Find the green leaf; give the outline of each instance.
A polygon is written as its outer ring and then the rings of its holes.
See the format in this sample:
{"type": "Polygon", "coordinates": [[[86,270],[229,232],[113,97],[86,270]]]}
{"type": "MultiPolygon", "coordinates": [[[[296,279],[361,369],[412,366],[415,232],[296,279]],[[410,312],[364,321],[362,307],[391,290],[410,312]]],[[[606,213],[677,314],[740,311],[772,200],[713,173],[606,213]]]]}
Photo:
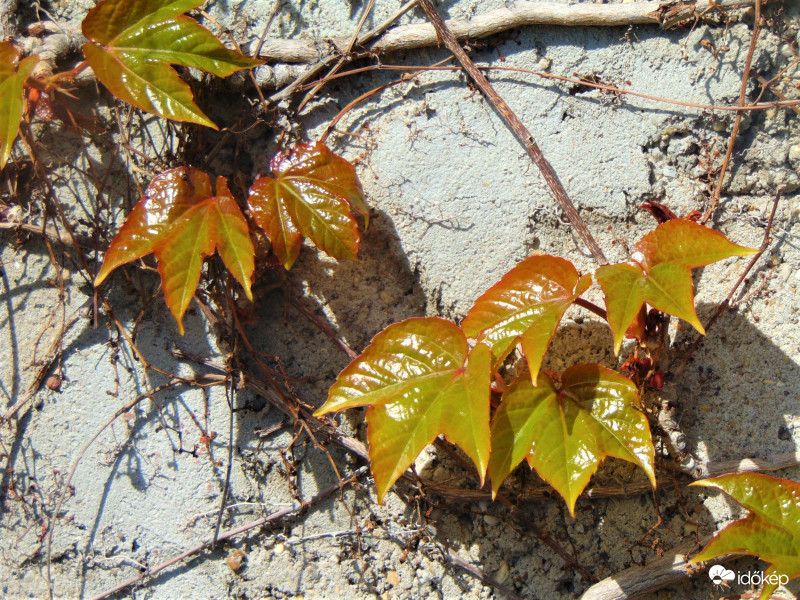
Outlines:
{"type": "Polygon", "coordinates": [[[661,311],[689,322],[702,334],[706,333],[695,312],[691,269],[701,267],[729,257],[755,254],[759,250],[736,245],[730,241],[722,234],[686,219],[673,219],[662,224],[645,236],[633,247],[631,256],[632,264],[626,263],[601,267],[594,273],[605,295],[608,320],[614,336],[615,353],[619,353],[625,332],[634,321],[645,302],[661,311]]]}
{"type": "Polygon", "coordinates": [[[477,300],[462,323],[464,333],[491,347],[495,360],[502,360],[519,340],[527,359],[532,380],[536,380],[543,357],[565,311],[591,284],[591,275],[581,277],[570,261],[553,256],[543,255],[526,258],[506,274],[477,300]]]}
{"type": "Polygon", "coordinates": [[[699,554],[692,559],[692,563],[707,561],[724,554],[745,554],[757,556],[771,565],[765,573],[766,578],[775,575],[776,581],[766,583],[760,596],[761,600],[767,599],[778,586],[778,577],[786,576],[781,583],[800,576],[800,483],[756,473],[737,473],[694,482],[690,485],[715,488],[725,492],[750,512],[745,517],[731,523],[718,533],[699,554]]]}
{"type": "Polygon", "coordinates": [[[196,168],[183,167],[170,170],[154,178],[141,201],[133,209],[110,246],[94,284],[98,286],[116,267],[155,252],[167,304],[178,323],[180,334],[184,333],[182,318],[193,296],[199,281],[203,260],[217,249],[226,266],[243,287],[248,298],[252,299],[250,283],[254,267],[254,250],[245,218],[231,194],[224,178],[218,177],[215,196],[208,174],[196,168]]]}
{"type": "Polygon", "coordinates": [[[24,110],[24,85],[38,63],[39,59],[37,55],[32,55],[20,61],[20,51],[10,42],[0,42],[0,169],[4,168],[10,157],[12,147],[16,139],[22,119],[24,110]]]}
{"type": "Polygon", "coordinates": [[[461,447],[474,462],[483,481],[490,450],[489,423],[491,353],[486,346],[479,344],[470,352],[465,336],[457,326],[443,318],[413,318],[391,325],[376,336],[362,354],[343,370],[330,390],[327,402],[314,414],[319,415],[360,406],[369,406],[367,413],[369,451],[380,503],[388,490],[412,463],[422,450],[440,434],[461,447]]]}
{"type": "Polygon", "coordinates": [[[87,15],[82,24],[83,34],[91,41],[83,47],[85,56],[98,79],[117,97],[139,108],[169,119],[192,122],[217,128],[195,104],[189,86],[181,80],[171,64],[197,68],[224,78],[238,70],[255,67],[263,63],[225,48],[213,34],[183,13],[202,4],[202,0],[101,0],[87,15]]]}
{"type": "Polygon", "coordinates": [[[505,477],[524,459],[566,500],[570,513],[573,517],[575,502],[604,458],[610,455],[633,463],[643,468],[655,489],[654,452],[647,416],[640,410],[640,400],[634,383],[616,372],[595,364],[582,364],[567,368],[558,384],[546,373],[540,372],[536,388],[527,373],[520,375],[508,387],[495,414],[491,429],[492,451],[488,469],[494,494],[498,492],[505,477]]]}
{"type": "Polygon", "coordinates": [[[291,268],[300,253],[303,237],[308,237],[323,251],[337,259],[356,259],[360,237],[356,220],[351,215],[351,210],[364,216],[368,226],[368,211],[361,186],[352,164],[333,154],[321,141],[296,145],[272,158],[271,166],[273,177],[260,177],[251,188],[248,200],[254,220],[266,233],[276,254],[287,270],[291,268]]]}

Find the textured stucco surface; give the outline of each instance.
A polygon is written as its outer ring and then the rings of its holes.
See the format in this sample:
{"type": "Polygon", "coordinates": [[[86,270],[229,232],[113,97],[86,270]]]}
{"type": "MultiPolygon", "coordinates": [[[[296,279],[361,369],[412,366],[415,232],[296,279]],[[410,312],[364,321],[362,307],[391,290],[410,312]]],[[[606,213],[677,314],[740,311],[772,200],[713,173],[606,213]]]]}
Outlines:
{"type": "MultiPolygon", "coordinates": [[[[595,265],[556,209],[535,167],[493,109],[457,72],[436,72],[386,90],[349,112],[330,139],[334,149],[356,162],[373,214],[357,262],[337,263],[307,245],[288,278],[289,284],[358,351],[392,321],[428,314],[461,319],[476,297],[534,250],[564,256],[588,273],[595,265]]],[[[370,481],[297,517],[252,532],[156,576],[134,595],[155,598],[500,598],[492,588],[438,560],[449,549],[526,598],[576,598],[589,585],[496,503],[441,505],[427,515],[392,493],[379,507],[370,481]],[[244,569],[234,574],[224,561],[233,547],[248,554],[244,569]]],[[[39,239],[0,231],[0,405],[4,411],[26,391],[62,320],[81,315],[63,341],[63,377],[60,393],[43,386],[28,409],[0,430],[3,500],[0,519],[0,597],[41,597],[47,594],[40,534],[66,474],[81,448],[119,408],[167,380],[148,372],[112,330],[103,309],[96,329],[91,326],[91,287],[66,253],[55,248],[67,294],[62,305],[48,249],[39,239]]],[[[790,110],[769,110],[746,117],[715,226],[741,245],[758,246],[764,234],[765,218],[778,184],[786,186],[770,248],[752,274],[747,301],[716,323],[676,387],[691,448],[701,459],[726,460],[800,450],[800,348],[797,289],[800,284],[800,118],[790,110]]],[[[72,479],[72,495],[57,518],[52,569],[58,597],[91,596],[206,539],[213,533],[226,473],[230,414],[225,390],[177,385],[121,416],[89,447],[72,479]],[[216,433],[207,451],[200,429],[216,433]]],[[[612,262],[656,223],[639,205],[654,198],[681,216],[700,208],[706,159],[718,168],[729,134],[732,115],[607,94],[512,72],[492,72],[489,78],[536,138],[612,262]]],[[[525,28],[477,44],[472,57],[482,64],[600,77],[641,92],[703,104],[736,103],[751,29],[739,23],[663,32],[655,28],[525,28]],[[715,56],[702,41],[727,50],[715,56]]],[[[706,535],[739,512],[720,495],[684,489],[681,498],[670,487],[658,493],[662,525],[651,496],[579,501],[573,520],[559,498],[530,503],[522,509],[600,578],[655,557],[697,531],[706,535]]],[[[236,392],[233,425],[234,463],[224,528],[232,528],[306,498],[338,481],[327,456],[303,437],[282,457],[296,432],[279,426],[282,414],[249,392],[236,392]]],[[[41,132],[41,141],[68,217],[77,224],[99,211],[115,231],[138,195],[109,113],[100,111],[111,133],[95,133],[84,150],[70,131],[41,132]],[[109,172],[100,195],[86,174],[109,172]]],[[[251,337],[258,350],[280,359],[299,396],[316,407],[348,359],[278,293],[257,284],[251,337]]],[[[211,371],[171,356],[175,346],[214,361],[223,357],[199,308],[190,309],[181,338],[160,296],[153,273],[136,274],[134,282],[119,273],[106,284],[114,316],[131,329],[145,306],[135,342],[150,364],[186,377],[211,371]]],[[[350,36],[366,3],[287,1],[271,31],[274,36],[350,36]]],[[[582,310],[570,310],[544,365],[559,371],[577,360],[616,365],[608,329],[582,310]]],[[[312,139],[349,100],[399,75],[367,73],[329,84],[304,111],[298,125],[312,139]]],[[[237,147],[224,146],[207,168],[228,176],[243,168],[247,177],[266,171],[277,133],[255,126],[237,147]]],[[[272,0],[217,0],[206,10],[245,40],[259,35],[275,4],[272,0]]],[[[700,318],[707,319],[739,276],[745,260],[729,260],[695,272],[700,318]]],[[[753,64],[766,77],[790,60],[789,41],[764,31],[753,64]]],[[[417,464],[435,480],[476,485],[452,459],[430,453],[417,464]]],[[[240,98],[222,98],[208,109],[215,119],[243,131],[253,110],[240,98]]],[[[718,593],[705,575],[650,598],[702,599],[718,593]]],[[[449,18],[464,18],[504,5],[499,1],[457,0],[438,5],[449,18]]],[[[644,478],[627,463],[607,461],[594,481],[611,485],[644,478]]],[[[432,48],[383,58],[386,63],[424,65],[446,58],[446,51],[432,48]]],[[[134,138],[136,147],[161,149],[177,142],[154,118],[144,123],[152,139],[134,138]]],[[[50,2],[54,18],[78,22],[94,1],[50,2]]],[[[678,357],[696,333],[673,321],[671,353],[678,357]]],[[[362,412],[352,411],[340,418],[345,430],[365,440],[362,412]]],[[[376,25],[396,10],[398,2],[377,0],[367,26],[376,25]]],[[[358,463],[331,445],[329,452],[343,475],[358,463]]],[[[535,485],[536,475],[519,472],[511,485],[535,485]]],[[[759,564],[745,559],[731,564],[743,572],[759,564]]],[[[146,184],[148,166],[141,163],[135,177],[146,184]]],[[[96,269],[103,255],[91,250],[87,258],[96,269]]],[[[421,11],[411,12],[401,22],[423,21],[421,11]]],[[[26,210],[33,201],[9,197],[26,210]]],[[[800,469],[778,473],[797,480],[800,469]]],[[[799,20],[796,7],[783,18],[799,20]]]]}

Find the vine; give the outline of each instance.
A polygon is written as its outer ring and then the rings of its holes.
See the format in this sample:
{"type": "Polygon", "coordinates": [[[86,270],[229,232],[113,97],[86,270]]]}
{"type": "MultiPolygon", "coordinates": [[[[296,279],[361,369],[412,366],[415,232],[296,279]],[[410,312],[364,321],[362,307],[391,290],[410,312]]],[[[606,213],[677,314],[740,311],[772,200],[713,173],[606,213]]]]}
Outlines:
{"type": "MultiPolygon", "coordinates": [[[[178,385],[246,385],[269,400],[314,441],[334,442],[370,463],[379,503],[398,480],[416,480],[413,463],[430,443],[452,453],[440,436],[459,446],[470,459],[480,485],[474,492],[509,504],[502,482],[524,460],[565,500],[570,515],[600,463],[608,456],[628,461],[644,471],[648,488],[658,487],[652,429],[662,431],[675,458],[687,469],[667,407],[646,405],[642,390],[662,390],[665,381],[657,363],[670,315],[689,323],[701,334],[731,302],[732,292],[705,328],[696,314],[691,270],[736,256],[754,256],[736,287],[766,248],[775,207],[761,249],[739,246],[705,225],[717,206],[733,146],[731,142],[705,214],[679,218],[655,202],[648,207],[661,223],[632,247],[629,262],[610,265],[533,136],[465,52],[456,38],[496,33],[497,25],[490,23],[477,33],[453,32],[429,0],[418,0],[436,33],[484,95],[492,102],[541,172],[553,196],[599,265],[595,273],[581,275],[569,259],[537,254],[524,259],[479,297],[460,324],[439,317],[413,318],[388,326],[358,355],[324,323],[318,325],[353,359],[330,389],[326,403],[315,411],[292,396],[286,375],[256,359],[262,379],[246,374],[236,351],[226,364],[205,363],[221,373],[201,380],[166,373],[148,362],[99,290],[95,297],[145,367],[167,376],[170,381],[127,404],[86,444],[73,463],[53,513],[57,516],[69,493],[71,478],[84,451],[111,422],[143,400],[178,385]],[[619,355],[625,339],[636,339],[634,354],[616,371],[598,364],[574,364],[559,374],[542,369],[543,359],[567,309],[581,305],[607,321],[612,333],[614,355],[619,355]],[[367,405],[368,447],[347,436],[324,414],[367,405]],[[582,297],[596,280],[603,292],[605,309],[582,297]]],[[[35,231],[76,250],[85,276],[98,289],[116,268],[154,254],[166,303],[183,335],[183,318],[192,300],[198,300],[208,321],[227,329],[220,339],[231,348],[246,347],[256,356],[241,320],[240,295],[252,302],[262,239],[268,240],[270,268],[291,270],[306,238],[334,259],[356,260],[361,239],[357,216],[369,226],[369,209],[354,166],[331,151],[324,142],[343,114],[376,90],[357,99],[335,118],[320,140],[294,143],[272,157],[269,175],[259,176],[239,199],[225,178],[188,165],[158,170],[106,250],[102,267],[94,274],[49,184],[48,218],[58,217],[67,234],[41,227],[35,231]],[[206,262],[216,252],[227,271],[214,271],[239,283],[198,291],[206,262]]],[[[159,117],[218,129],[196,104],[190,87],[171,65],[198,69],[222,78],[264,63],[228,48],[186,12],[201,6],[202,0],[100,0],[82,22],[84,61],[71,70],[53,74],[50,61],[24,53],[10,41],[0,42],[0,168],[7,167],[18,136],[39,171],[31,122],[59,118],[77,127],[77,118],[59,101],[72,94],[74,82],[88,69],[118,99],[159,117]]],[[[708,465],[694,485],[720,489],[750,512],[721,531],[689,563],[701,563],[734,553],[755,555],[770,563],[761,599],[800,573],[800,488],[797,483],[754,473],[712,473],[708,465]]],[[[307,90],[301,108],[341,69],[354,49],[376,38],[416,2],[408,2],[383,26],[359,36],[363,21],[339,58],[334,53],[322,58],[270,102],[307,90]],[[322,80],[307,83],[327,69],[322,80]]],[[[151,575],[219,541],[304,509],[354,482],[366,471],[363,467],[305,503],[228,532],[217,531],[212,539],[149,571],[151,575]]],[[[744,111],[797,104],[793,101],[746,105],[746,87],[758,31],[762,24],[760,1],[756,0],[754,35],[747,58],[739,106],[722,108],[735,111],[734,140],[744,111]]],[[[554,540],[531,523],[533,532],[588,579],[592,576],[554,540]]],[[[47,373],[0,418],[6,424],[33,396],[47,373]]],[[[580,79],[581,84],[619,94],[632,93],[610,83],[580,79]]],[[[645,15],[662,23],[689,18],[667,11],[645,15]]],[[[47,523],[48,575],[54,524],[47,523]]],[[[143,575],[114,587],[104,597],[142,580],[143,575]]],[[[524,14],[515,26],[541,18],[524,14]]],[[[455,492],[431,485],[430,490],[444,495],[455,492]]],[[[63,318],[63,332],[77,322],[63,318]]]]}

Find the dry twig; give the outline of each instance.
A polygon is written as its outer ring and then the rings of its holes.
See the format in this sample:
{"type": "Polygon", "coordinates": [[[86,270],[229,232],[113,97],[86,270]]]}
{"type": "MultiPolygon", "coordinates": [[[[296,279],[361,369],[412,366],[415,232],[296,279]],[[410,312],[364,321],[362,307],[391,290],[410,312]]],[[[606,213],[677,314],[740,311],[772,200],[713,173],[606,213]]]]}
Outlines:
{"type": "Polygon", "coordinates": [[[539,169],[554,197],[566,215],[575,230],[587,246],[598,263],[605,266],[608,262],[602,251],[576,210],[554,170],[541,151],[533,136],[488,81],[462,48],[429,0],[418,0],[445,46],[453,53],[475,83],[492,103],[515,134],[539,169]]]}
{"type": "MultiPolygon", "coordinates": [[[[713,3],[725,10],[753,6],[754,0],[702,0],[695,2],[652,1],[612,4],[537,2],[516,2],[505,8],[501,8],[477,15],[468,20],[447,20],[446,25],[458,40],[479,39],[516,28],[527,26],[620,27],[646,24],[670,27],[706,12],[713,3]]],[[[334,51],[334,60],[347,51],[349,37],[321,39],[267,39],[257,57],[274,63],[313,63],[325,60],[334,51]]],[[[366,49],[369,53],[377,55],[439,45],[439,40],[434,28],[425,22],[392,28],[366,49]]],[[[358,45],[364,45],[359,39],[358,45]]]]}

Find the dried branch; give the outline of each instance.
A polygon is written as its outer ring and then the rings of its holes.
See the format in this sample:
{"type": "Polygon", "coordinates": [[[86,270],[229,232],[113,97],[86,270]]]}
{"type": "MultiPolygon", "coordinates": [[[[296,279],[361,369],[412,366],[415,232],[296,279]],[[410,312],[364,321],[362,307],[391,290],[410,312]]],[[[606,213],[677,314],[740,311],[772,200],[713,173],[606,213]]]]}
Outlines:
{"type": "Polygon", "coordinates": [[[445,46],[452,52],[476,84],[492,103],[525,148],[531,158],[539,169],[553,195],[574,228],[591,252],[600,266],[608,264],[603,252],[579,215],[553,168],[544,156],[533,136],[472,61],[457,41],[429,0],[419,0],[420,4],[428,16],[445,46]]]}
{"type": "Polygon", "coordinates": [[[93,600],[101,600],[109,597],[131,586],[135,585],[165,569],[182,561],[187,558],[199,553],[205,549],[213,545],[215,541],[220,541],[230,539],[240,534],[303,511],[325,499],[341,489],[343,485],[352,483],[367,472],[367,467],[361,467],[349,477],[341,482],[331,486],[304,502],[296,502],[290,507],[254,521],[219,534],[216,539],[212,538],[154,567],[150,568],[145,572],[114,587],[94,597],[93,600]]]}
{"type": "MultiPolygon", "coordinates": [[[[629,568],[613,575],[592,586],[581,596],[581,600],[623,600],[660,589],[667,586],[675,584],[690,577],[695,573],[704,572],[707,568],[702,565],[689,565],[689,558],[708,542],[710,537],[698,542],[692,542],[682,545],[642,566],[637,566],[629,568]]],[[[715,563],[719,563],[734,559],[736,555],[727,555],[715,558],[715,563]]]]}
{"type": "MultiPolygon", "coordinates": [[[[515,28],[533,25],[591,27],[616,27],[643,24],[660,25],[667,28],[706,12],[712,4],[724,9],[730,9],[753,6],[755,0],[719,0],[715,3],[705,0],[697,2],[654,1],[611,4],[536,2],[515,2],[511,7],[492,10],[468,20],[449,20],[445,23],[457,39],[479,39],[515,28]]],[[[346,53],[349,37],[322,39],[266,39],[258,58],[277,63],[313,63],[324,60],[332,54],[336,57],[346,53]]],[[[382,54],[438,45],[439,41],[435,30],[428,22],[392,28],[366,49],[370,54],[382,54]]]]}
{"type": "MultiPolygon", "coordinates": [[[[703,216],[701,223],[705,224],[712,215],[719,202],[725,176],[732,156],[735,142],[737,138],[742,118],[744,112],[737,112],[734,121],[726,153],[712,192],[711,204],[703,216]]],[[[739,101],[740,106],[746,106],[747,90],[753,57],[762,23],[761,14],[761,0],[755,0],[755,16],[752,34],[741,82],[739,101]]]]}
{"type": "Polygon", "coordinates": [[[62,353],[62,349],[61,344],[65,335],[80,319],[82,313],[88,308],[90,303],[87,302],[75,311],[75,312],[62,326],[58,335],[56,335],[49,349],[40,369],[36,373],[32,382],[26,391],[0,418],[0,425],[7,422],[34,397],[41,387],[47,374],[60,358],[62,353]]]}

